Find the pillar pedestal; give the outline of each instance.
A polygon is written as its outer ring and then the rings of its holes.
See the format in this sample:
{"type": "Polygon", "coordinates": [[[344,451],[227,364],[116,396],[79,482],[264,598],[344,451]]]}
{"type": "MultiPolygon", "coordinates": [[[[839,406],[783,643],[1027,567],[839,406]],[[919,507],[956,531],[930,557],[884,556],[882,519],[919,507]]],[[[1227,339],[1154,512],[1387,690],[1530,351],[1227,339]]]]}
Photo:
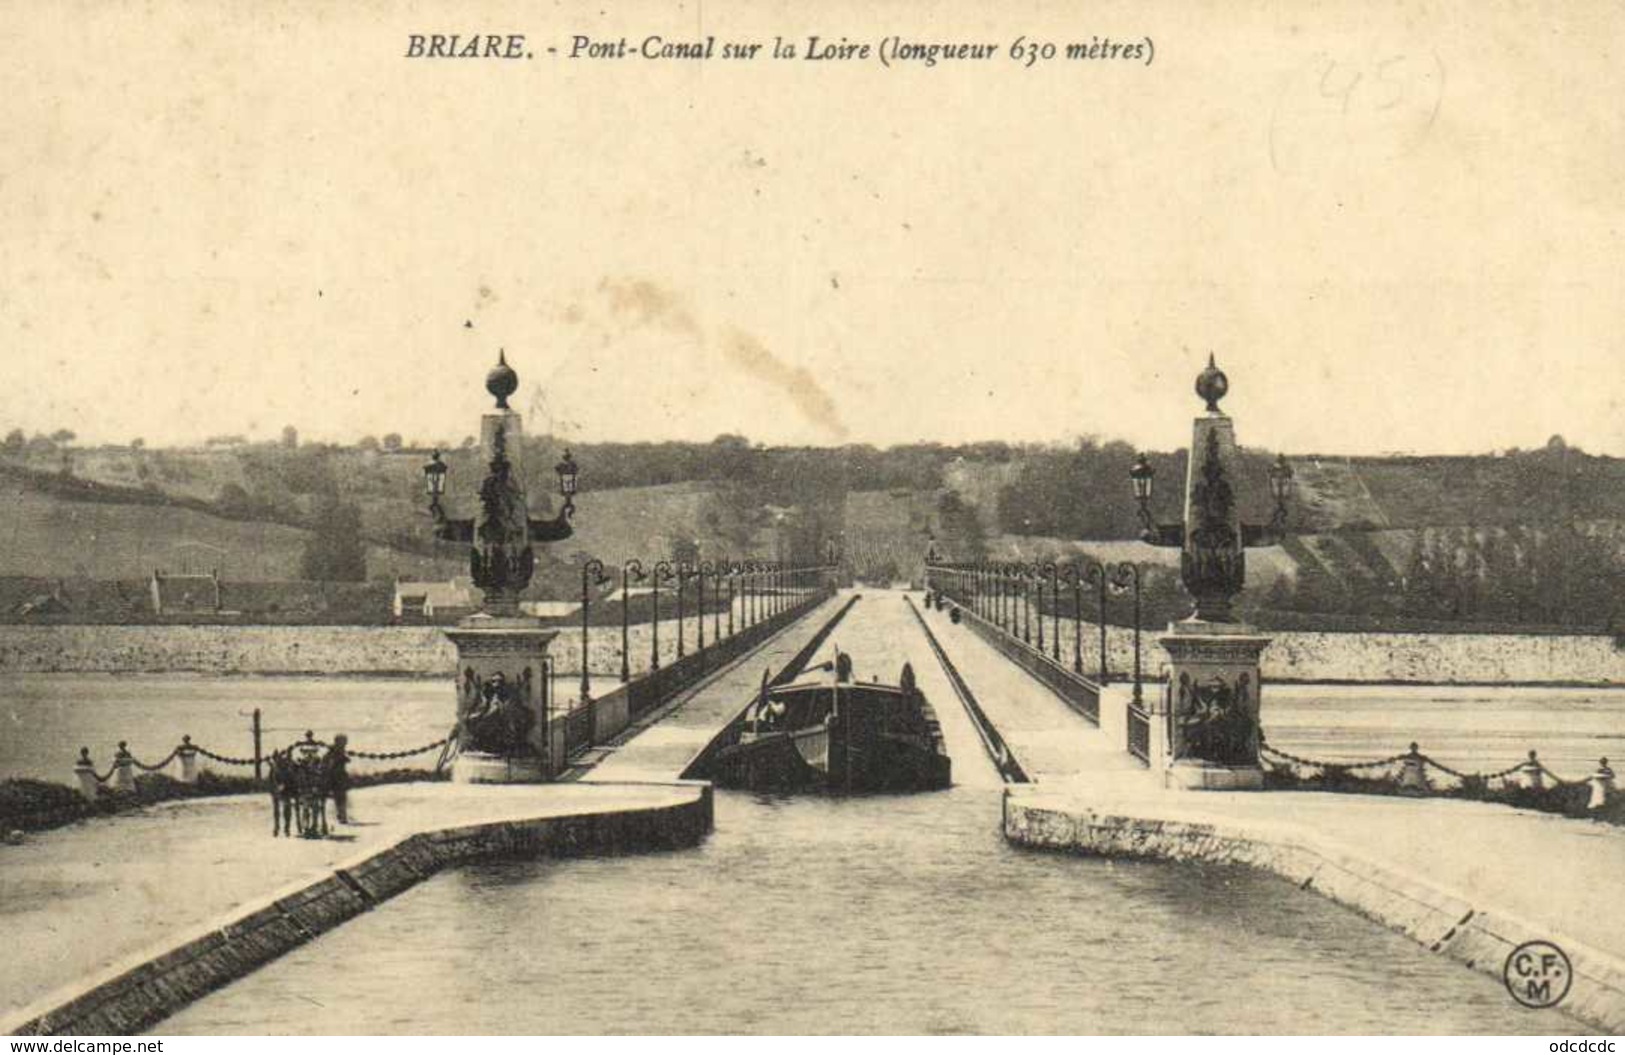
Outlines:
{"type": "Polygon", "coordinates": [[[468,617],[446,633],[457,649],[457,717],[459,752],[452,766],[452,781],[463,783],[536,783],[551,779],[547,740],[547,720],[550,690],[546,650],[558,631],[544,628],[531,616],[479,614],[468,617]]]}
{"type": "Polygon", "coordinates": [[[1165,780],[1168,787],[1215,790],[1257,789],[1263,787],[1263,771],[1259,758],[1260,655],[1271,640],[1245,624],[1212,622],[1194,619],[1172,624],[1160,641],[1171,660],[1162,709],[1167,713],[1168,761],[1165,780]]]}

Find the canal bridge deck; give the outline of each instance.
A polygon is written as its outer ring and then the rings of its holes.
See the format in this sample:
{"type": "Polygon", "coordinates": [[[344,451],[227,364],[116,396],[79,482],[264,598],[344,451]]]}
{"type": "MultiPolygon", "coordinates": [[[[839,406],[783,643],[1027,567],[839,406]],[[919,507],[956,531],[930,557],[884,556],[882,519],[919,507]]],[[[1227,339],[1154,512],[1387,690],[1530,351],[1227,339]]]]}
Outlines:
{"type": "Polygon", "coordinates": [[[946,613],[921,607],[922,617],[972,690],[991,723],[996,727],[1032,781],[1041,784],[1060,783],[1155,788],[1155,779],[1140,763],[1108,740],[1103,732],[1071,708],[1041,681],[1005,657],[964,624],[954,624],[946,613]]]}
{"type": "Polygon", "coordinates": [[[775,676],[809,638],[855,594],[861,597],[835,628],[825,646],[810,661],[815,664],[827,660],[837,647],[851,655],[859,678],[895,683],[905,662],[912,664],[922,691],[933,706],[942,727],[945,746],[953,762],[953,783],[996,788],[1001,782],[982,750],[977,736],[900,592],[859,590],[843,591],[788,631],[692,691],[668,715],[611,752],[581,779],[589,781],[671,780],[677,777],[714,737],[756,697],[764,670],[775,676]]]}

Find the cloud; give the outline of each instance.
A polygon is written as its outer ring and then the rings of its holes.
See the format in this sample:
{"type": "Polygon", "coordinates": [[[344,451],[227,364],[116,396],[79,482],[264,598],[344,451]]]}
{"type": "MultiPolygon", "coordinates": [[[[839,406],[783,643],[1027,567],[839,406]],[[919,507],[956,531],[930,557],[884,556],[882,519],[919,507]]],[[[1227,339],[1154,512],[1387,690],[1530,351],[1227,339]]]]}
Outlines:
{"type": "Polygon", "coordinates": [[[653,328],[694,341],[700,348],[717,348],[728,367],[782,391],[796,410],[809,422],[836,440],[844,440],[850,435],[831,396],[811,370],[785,362],[757,338],[734,327],[723,327],[714,338],[689,308],[681,294],[649,279],[603,279],[598,290],[605,297],[610,314],[619,329],[653,328]]]}
{"type": "Polygon", "coordinates": [[[844,440],[850,432],[841,420],[833,399],[810,370],[785,363],[756,338],[741,331],[729,329],[721,343],[721,350],[728,363],[754,378],[782,389],[806,419],[827,432],[835,439],[844,440]]]}

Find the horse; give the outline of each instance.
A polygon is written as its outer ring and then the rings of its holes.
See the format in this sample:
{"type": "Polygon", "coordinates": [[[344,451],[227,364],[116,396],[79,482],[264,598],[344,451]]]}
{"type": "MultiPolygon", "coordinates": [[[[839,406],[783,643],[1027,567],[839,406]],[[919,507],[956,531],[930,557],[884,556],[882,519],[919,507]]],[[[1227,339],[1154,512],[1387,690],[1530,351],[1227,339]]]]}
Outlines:
{"type": "Polygon", "coordinates": [[[297,808],[299,835],[303,838],[323,838],[329,833],[326,810],[328,783],[322,759],[314,755],[298,759],[293,763],[292,782],[292,797],[297,808]]]}

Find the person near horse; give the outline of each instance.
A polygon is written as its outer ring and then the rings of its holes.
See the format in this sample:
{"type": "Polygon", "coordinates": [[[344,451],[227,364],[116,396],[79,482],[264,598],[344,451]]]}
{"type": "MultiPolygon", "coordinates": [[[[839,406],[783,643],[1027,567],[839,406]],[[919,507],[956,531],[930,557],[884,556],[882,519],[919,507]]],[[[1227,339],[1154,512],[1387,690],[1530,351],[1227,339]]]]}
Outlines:
{"type": "Polygon", "coordinates": [[[270,757],[269,774],[269,784],[273,814],[273,836],[283,835],[291,837],[293,832],[296,797],[294,766],[290,748],[274,751],[270,757]]]}
{"type": "Polygon", "coordinates": [[[349,824],[347,805],[349,782],[347,767],[349,756],[347,749],[347,735],[338,733],[334,738],[325,760],[325,783],[334,800],[336,819],[339,824],[349,824]]]}

